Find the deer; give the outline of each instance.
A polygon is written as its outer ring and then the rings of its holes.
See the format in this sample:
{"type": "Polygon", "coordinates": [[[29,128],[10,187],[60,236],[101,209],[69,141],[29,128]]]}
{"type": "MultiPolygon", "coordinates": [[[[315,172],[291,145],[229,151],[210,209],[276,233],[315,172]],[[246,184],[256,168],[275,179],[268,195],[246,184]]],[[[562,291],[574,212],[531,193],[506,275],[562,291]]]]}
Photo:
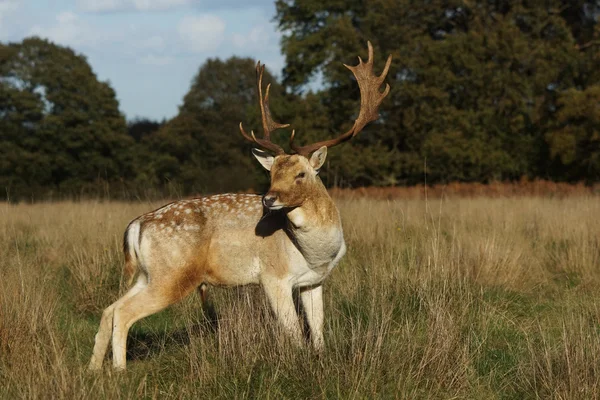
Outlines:
{"type": "Polygon", "coordinates": [[[346,252],[340,213],[318,174],[325,161],[327,149],[354,138],[368,123],[379,119],[379,106],[390,91],[389,83],[381,93],[381,88],[391,64],[391,54],[387,59],[383,72],[378,76],[373,73],[373,47],[368,41],[368,59],[365,63],[360,57],[357,66],[346,66],[355,76],[360,92],[360,108],[358,116],[349,130],[337,137],[304,146],[294,144],[295,129],[289,137],[290,155],[282,147],[271,141],[271,132],[290,126],[273,121],[269,107],[269,83],[264,98],[262,90],[264,66],[259,61],[256,66],[257,92],[262,119],[263,133],[262,139],[238,124],[242,137],[261,148],[252,148],[252,154],[270,174],[270,188],[264,196],[252,194],[220,194],[176,201],[133,219],[124,232],[123,248],[125,260],[124,275],[133,284],[126,293],[103,311],[88,370],[100,370],[111,339],[113,368],[120,371],[126,369],[126,342],[129,329],[134,323],[179,301],[198,288],[202,292],[206,285],[222,286],[261,285],[276,320],[293,343],[300,345],[309,337],[316,352],[324,351],[323,282],[346,252]],[[298,292],[308,329],[307,335],[303,332],[294,302],[293,292],[298,292]]]}

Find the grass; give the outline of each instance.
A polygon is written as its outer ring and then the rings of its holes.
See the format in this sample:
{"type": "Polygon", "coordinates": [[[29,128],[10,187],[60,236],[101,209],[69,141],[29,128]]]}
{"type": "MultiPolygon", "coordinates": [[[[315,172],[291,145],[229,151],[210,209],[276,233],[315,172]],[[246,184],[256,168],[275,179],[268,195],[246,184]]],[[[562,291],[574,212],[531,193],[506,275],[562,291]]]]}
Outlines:
{"type": "Polygon", "coordinates": [[[158,204],[98,202],[0,205],[0,398],[7,398],[357,398],[580,399],[600,396],[600,200],[594,195],[547,198],[536,197],[379,200],[356,197],[339,199],[349,252],[325,283],[326,353],[317,358],[311,351],[288,346],[277,328],[259,288],[209,289],[218,317],[217,322],[203,313],[197,293],[165,311],[136,323],[130,332],[127,373],[112,373],[108,359],[101,374],[87,374],[86,369],[102,310],[127,288],[121,278],[122,262],[121,245],[122,231],[130,219],[158,204]]]}

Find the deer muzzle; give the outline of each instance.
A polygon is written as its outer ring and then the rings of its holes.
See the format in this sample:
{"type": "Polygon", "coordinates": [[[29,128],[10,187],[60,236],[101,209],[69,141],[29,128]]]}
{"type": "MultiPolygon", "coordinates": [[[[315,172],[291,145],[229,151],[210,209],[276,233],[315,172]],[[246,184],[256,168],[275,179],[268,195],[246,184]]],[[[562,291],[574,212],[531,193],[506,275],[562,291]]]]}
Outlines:
{"type": "Polygon", "coordinates": [[[277,204],[278,202],[278,196],[279,196],[277,192],[268,192],[263,198],[263,205],[267,208],[273,210],[281,209],[283,207],[281,204],[277,204]]]}

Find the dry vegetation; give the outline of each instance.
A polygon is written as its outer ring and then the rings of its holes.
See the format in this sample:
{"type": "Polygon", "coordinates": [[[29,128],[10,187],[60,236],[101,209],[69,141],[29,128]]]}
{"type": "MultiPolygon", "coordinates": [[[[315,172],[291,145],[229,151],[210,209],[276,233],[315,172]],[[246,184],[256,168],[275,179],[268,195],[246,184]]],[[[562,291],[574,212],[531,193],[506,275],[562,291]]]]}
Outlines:
{"type": "Polygon", "coordinates": [[[333,189],[332,191],[337,198],[351,199],[365,197],[376,199],[392,200],[400,198],[405,199],[418,199],[452,197],[483,197],[500,198],[530,196],[560,198],[574,196],[587,196],[600,194],[600,184],[586,185],[582,182],[574,183],[554,182],[540,179],[530,180],[524,177],[520,181],[510,182],[500,182],[496,181],[485,184],[474,182],[469,183],[459,182],[453,182],[446,184],[424,185],[389,187],[365,187],[349,189],[333,189]]]}
{"type": "Polygon", "coordinates": [[[125,289],[121,279],[121,234],[129,219],[158,205],[145,203],[90,202],[0,206],[0,398],[364,398],[546,398],[579,399],[600,397],[600,200],[591,194],[562,198],[533,197],[378,200],[362,198],[339,198],[349,252],[325,284],[327,352],[319,358],[307,349],[289,348],[276,330],[261,292],[254,287],[209,290],[218,316],[203,312],[196,294],[177,305],[134,326],[129,336],[128,372],[113,374],[107,361],[103,374],[88,374],[85,370],[102,309],[125,289]]]}

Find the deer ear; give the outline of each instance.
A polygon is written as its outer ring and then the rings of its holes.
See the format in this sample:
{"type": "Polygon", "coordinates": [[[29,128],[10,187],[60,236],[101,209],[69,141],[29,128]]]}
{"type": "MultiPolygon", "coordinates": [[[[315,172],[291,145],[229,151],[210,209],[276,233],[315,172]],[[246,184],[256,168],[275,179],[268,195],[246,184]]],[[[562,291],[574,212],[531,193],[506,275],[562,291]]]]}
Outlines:
{"type": "Polygon", "coordinates": [[[315,151],[310,158],[309,162],[314,169],[318,171],[321,168],[325,161],[327,153],[327,148],[326,146],[322,146],[322,147],[315,151]]]}
{"type": "Polygon", "coordinates": [[[259,149],[254,148],[253,147],[252,152],[255,157],[260,163],[267,171],[270,171],[274,161],[274,157],[272,156],[268,153],[259,149]]]}

